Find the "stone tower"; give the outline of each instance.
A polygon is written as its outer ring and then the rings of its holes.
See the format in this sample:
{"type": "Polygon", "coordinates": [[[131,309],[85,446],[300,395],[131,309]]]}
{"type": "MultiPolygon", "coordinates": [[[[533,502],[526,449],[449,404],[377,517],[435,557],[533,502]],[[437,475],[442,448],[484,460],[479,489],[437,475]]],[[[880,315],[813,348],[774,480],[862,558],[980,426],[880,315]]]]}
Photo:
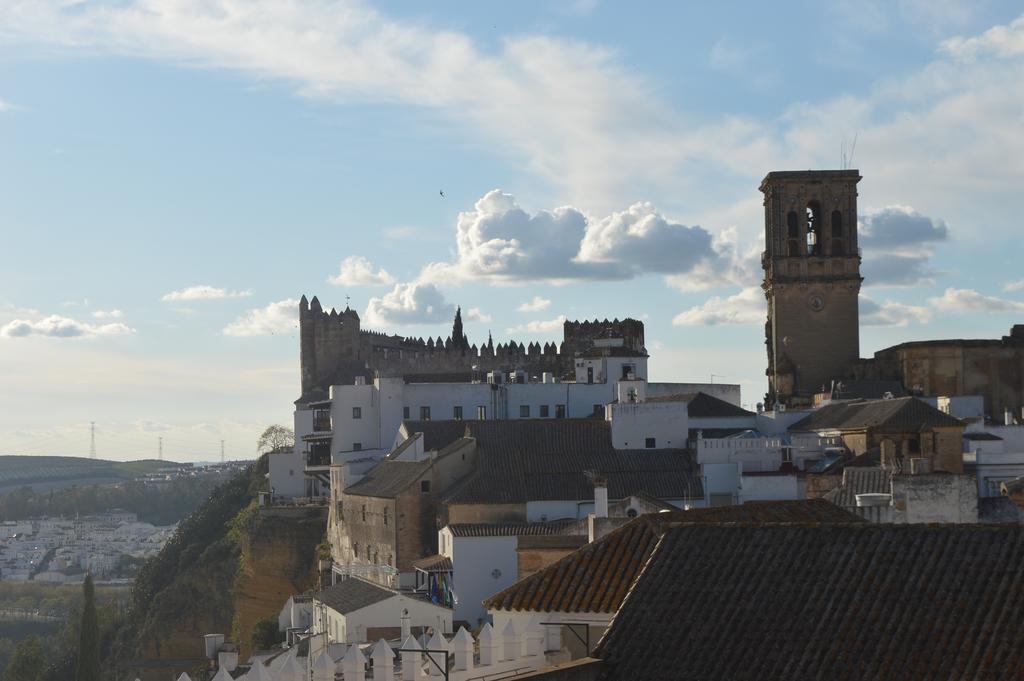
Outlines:
{"type": "Polygon", "coordinates": [[[764,195],[766,249],[762,255],[764,278],[762,286],[767,299],[766,337],[769,387],[765,403],[769,408],[778,402],[788,407],[810,406],[814,394],[834,379],[846,377],[859,357],[859,327],[858,296],[862,280],[857,242],[857,184],[861,178],[858,170],[846,170],[771,172],[761,181],[760,190],[764,195]]]}

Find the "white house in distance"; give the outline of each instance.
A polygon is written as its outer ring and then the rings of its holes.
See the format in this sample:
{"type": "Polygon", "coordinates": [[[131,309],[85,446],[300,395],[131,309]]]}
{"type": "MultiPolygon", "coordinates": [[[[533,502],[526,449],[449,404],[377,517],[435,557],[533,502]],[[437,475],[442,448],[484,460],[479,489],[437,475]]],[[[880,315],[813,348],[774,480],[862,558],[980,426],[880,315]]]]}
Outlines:
{"type": "Polygon", "coordinates": [[[399,592],[358,577],[349,577],[324,590],[313,594],[313,623],[311,634],[327,634],[329,642],[362,643],[382,638],[398,638],[402,632],[396,626],[396,615],[405,613],[408,617],[410,626],[421,631],[428,629],[448,633],[452,633],[453,611],[408,592],[399,592]]]}

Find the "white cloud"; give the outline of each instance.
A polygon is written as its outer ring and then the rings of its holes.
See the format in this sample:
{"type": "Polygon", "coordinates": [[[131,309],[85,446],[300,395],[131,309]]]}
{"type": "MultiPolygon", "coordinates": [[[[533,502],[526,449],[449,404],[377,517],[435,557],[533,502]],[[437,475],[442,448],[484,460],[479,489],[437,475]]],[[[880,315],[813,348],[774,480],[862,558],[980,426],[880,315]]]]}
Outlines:
{"type": "Polygon", "coordinates": [[[989,54],[1001,57],[1010,57],[1024,55],[1024,15],[1005,25],[1000,25],[992,27],[980,35],[966,38],[962,37],[955,37],[942,42],[942,50],[960,59],[974,59],[983,55],[989,54]]]}
{"type": "Polygon", "coordinates": [[[466,320],[472,322],[485,323],[493,321],[493,317],[485,313],[478,308],[469,308],[466,313],[466,320]]]}
{"type": "Polygon", "coordinates": [[[223,329],[223,334],[227,336],[244,337],[271,335],[289,332],[298,327],[298,307],[299,301],[295,299],[287,299],[271,303],[262,308],[251,309],[223,329]]]}
{"type": "Polygon", "coordinates": [[[903,327],[908,326],[910,322],[925,324],[931,320],[931,311],[925,307],[908,305],[888,300],[883,303],[878,303],[862,294],[859,300],[860,324],[870,326],[896,326],[903,327]]]}
{"type": "Polygon", "coordinates": [[[510,335],[515,334],[544,334],[562,331],[564,323],[566,320],[566,315],[559,315],[558,317],[548,320],[535,320],[505,329],[505,333],[510,335]]]}
{"type": "Polygon", "coordinates": [[[929,298],[928,303],[933,307],[943,312],[988,312],[995,313],[1024,311],[1024,302],[1005,299],[984,295],[973,289],[965,289],[947,288],[942,296],[929,298]]]}
{"type": "Polygon", "coordinates": [[[86,338],[102,336],[114,336],[135,334],[135,330],[120,322],[97,325],[82,322],[58,315],[51,315],[38,320],[15,319],[0,327],[0,337],[13,338],[36,336],[58,338],[86,338]]]}
{"type": "Polygon", "coordinates": [[[6,112],[10,111],[14,109],[13,105],[12,105],[4,100],[0,99],[0,113],[6,112]]]}
{"type": "Polygon", "coordinates": [[[524,35],[509,36],[495,48],[479,45],[464,32],[431,28],[425,21],[398,21],[357,0],[287,2],[254,0],[245,3],[155,2],[136,0],[68,4],[62,0],[2,3],[0,21],[8,41],[17,40],[237,70],[294,84],[303,94],[345,101],[397,102],[436,109],[467,123],[486,139],[526,162],[534,171],[581,197],[607,197],[621,186],[621,177],[662,183],[679,157],[681,125],[671,122],[654,89],[612,51],[579,41],[524,35]]]}
{"type": "Polygon", "coordinates": [[[767,312],[765,297],[762,290],[757,286],[746,288],[736,294],[724,298],[717,296],[713,297],[700,306],[696,306],[675,316],[672,323],[676,326],[691,326],[702,325],[706,326],[728,324],[763,324],[766,318],[767,312]]]}
{"type": "Polygon", "coordinates": [[[406,324],[432,324],[452,321],[456,308],[447,302],[440,290],[433,283],[414,282],[396,284],[392,290],[380,297],[370,298],[364,317],[366,322],[371,325],[406,324]]]}
{"type": "Polygon", "coordinates": [[[670,275],[666,277],[666,284],[683,292],[700,291],[715,287],[728,285],[745,287],[762,278],[760,258],[763,243],[756,240],[747,240],[745,246],[736,227],[730,227],[715,235],[712,241],[714,256],[705,258],[698,262],[691,271],[684,274],[670,275]]]}
{"type": "Polygon", "coordinates": [[[92,317],[99,319],[118,319],[123,317],[123,312],[118,309],[112,309],[110,310],[97,310],[92,313],[92,317]]]}
{"type": "Polygon", "coordinates": [[[207,285],[194,285],[178,291],[172,291],[162,296],[161,301],[168,301],[206,300],[236,298],[245,298],[253,295],[252,290],[232,291],[207,285]]]}
{"type": "Polygon", "coordinates": [[[1007,292],[1016,292],[1024,290],[1024,279],[1008,282],[1003,286],[1003,290],[1007,292]]]}
{"type": "Polygon", "coordinates": [[[374,273],[372,262],[361,256],[350,256],[341,261],[339,274],[328,278],[330,284],[355,286],[390,285],[396,280],[383,268],[374,273]]]}
{"type": "Polygon", "coordinates": [[[517,307],[517,311],[522,312],[536,312],[548,309],[552,303],[551,299],[546,299],[540,296],[536,296],[530,301],[524,302],[517,307]]]}
{"type": "Polygon", "coordinates": [[[591,219],[576,207],[566,206],[531,214],[520,208],[512,195],[495,188],[476,202],[473,210],[459,213],[456,227],[456,258],[454,262],[428,264],[421,275],[421,280],[439,283],[454,281],[481,280],[510,284],[537,281],[560,283],[583,280],[626,279],[652,272],[669,274],[689,272],[706,259],[715,257],[711,234],[699,227],[688,227],[668,220],[647,203],[636,203],[625,211],[613,213],[601,219],[591,219]]]}

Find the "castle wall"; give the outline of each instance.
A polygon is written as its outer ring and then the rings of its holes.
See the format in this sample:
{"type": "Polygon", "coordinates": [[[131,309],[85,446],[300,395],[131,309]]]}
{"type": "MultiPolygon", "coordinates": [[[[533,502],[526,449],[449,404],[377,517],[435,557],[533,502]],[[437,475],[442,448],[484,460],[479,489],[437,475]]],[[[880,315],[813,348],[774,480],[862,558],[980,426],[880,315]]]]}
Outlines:
{"type": "Polygon", "coordinates": [[[539,377],[547,371],[560,378],[573,376],[575,354],[590,349],[597,338],[621,338],[629,349],[644,351],[644,323],[633,319],[564,322],[562,347],[555,344],[510,342],[494,345],[490,342],[479,347],[448,338],[426,339],[405,337],[361,329],[358,314],[348,308],[339,314],[336,310],[324,311],[316,296],[308,303],[304,295],[299,306],[302,401],[325,398],[330,385],[351,383],[355,375],[377,374],[384,377],[432,374],[464,374],[468,380],[475,371],[479,377],[491,370],[524,370],[532,377],[539,377]]]}

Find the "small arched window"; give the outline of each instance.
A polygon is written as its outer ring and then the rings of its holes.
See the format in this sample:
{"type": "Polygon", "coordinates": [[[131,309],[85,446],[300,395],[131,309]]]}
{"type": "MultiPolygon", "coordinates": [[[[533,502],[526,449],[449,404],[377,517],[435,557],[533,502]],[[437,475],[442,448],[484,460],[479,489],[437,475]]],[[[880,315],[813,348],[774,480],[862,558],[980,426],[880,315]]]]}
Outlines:
{"type": "Polygon", "coordinates": [[[831,214],[831,234],[833,238],[838,238],[843,236],[842,221],[842,213],[838,210],[834,210],[831,214]]]}
{"type": "Polygon", "coordinates": [[[807,253],[810,255],[819,255],[819,245],[821,243],[820,234],[822,225],[820,204],[816,201],[810,201],[807,206],[806,210],[807,228],[807,253]]]}
{"type": "Polygon", "coordinates": [[[790,211],[787,216],[788,238],[799,238],[799,230],[798,217],[796,212],[790,211]]]}

